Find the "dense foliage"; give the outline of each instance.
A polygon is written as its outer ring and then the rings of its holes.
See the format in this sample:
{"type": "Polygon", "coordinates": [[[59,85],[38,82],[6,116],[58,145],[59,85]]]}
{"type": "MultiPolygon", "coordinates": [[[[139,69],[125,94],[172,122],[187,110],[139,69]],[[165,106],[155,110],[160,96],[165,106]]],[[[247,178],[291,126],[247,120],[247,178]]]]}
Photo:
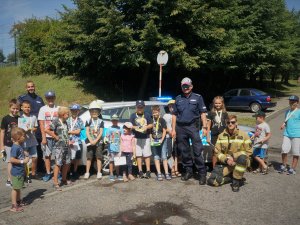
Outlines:
{"type": "Polygon", "coordinates": [[[59,20],[48,18],[40,20],[34,18],[28,19],[13,28],[18,34],[18,46],[21,63],[21,69],[24,74],[38,74],[44,72],[52,73],[60,76],[75,75],[84,81],[92,87],[96,87],[99,94],[105,98],[116,98],[120,99],[120,95],[129,97],[142,97],[156,95],[158,79],[158,66],[156,62],[157,53],[161,50],[167,51],[169,55],[169,62],[164,68],[163,82],[164,93],[175,93],[180,80],[183,76],[190,76],[202,91],[209,91],[210,95],[219,94],[225,89],[243,82],[247,79],[251,79],[253,85],[257,77],[262,81],[267,78],[274,80],[281,76],[283,81],[287,82],[290,75],[295,76],[299,74],[300,44],[300,19],[299,12],[289,12],[282,0],[131,0],[74,0],[77,9],[65,9],[59,20]]]}

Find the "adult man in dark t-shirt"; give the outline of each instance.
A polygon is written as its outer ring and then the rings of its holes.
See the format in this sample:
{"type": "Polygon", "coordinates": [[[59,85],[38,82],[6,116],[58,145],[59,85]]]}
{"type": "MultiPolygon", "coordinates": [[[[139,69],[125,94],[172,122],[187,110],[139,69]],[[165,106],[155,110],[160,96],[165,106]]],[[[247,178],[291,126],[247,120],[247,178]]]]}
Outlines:
{"type": "MultiPolygon", "coordinates": [[[[35,85],[33,81],[27,81],[26,84],[26,88],[27,94],[22,95],[18,97],[18,100],[21,105],[24,101],[28,101],[30,102],[31,110],[31,114],[35,115],[36,117],[37,118],[38,118],[38,114],[41,107],[44,106],[44,102],[42,98],[35,93],[35,85]]],[[[37,130],[35,133],[36,138],[39,144],[37,147],[38,158],[37,163],[37,169],[39,172],[43,172],[45,171],[44,167],[43,154],[42,152],[40,142],[41,144],[42,138],[40,129],[39,126],[37,130]]]]}

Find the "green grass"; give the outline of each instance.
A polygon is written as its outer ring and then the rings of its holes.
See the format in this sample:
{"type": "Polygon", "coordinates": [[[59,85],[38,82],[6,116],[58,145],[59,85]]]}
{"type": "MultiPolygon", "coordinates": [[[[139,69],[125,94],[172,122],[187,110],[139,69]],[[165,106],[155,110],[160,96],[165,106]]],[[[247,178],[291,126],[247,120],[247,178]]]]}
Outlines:
{"type": "Polygon", "coordinates": [[[44,74],[37,76],[29,76],[23,77],[20,72],[18,67],[5,67],[0,69],[0,79],[1,83],[0,96],[0,120],[3,116],[8,114],[8,101],[13,98],[16,98],[22,94],[26,92],[25,85],[27,80],[31,80],[35,83],[36,87],[36,93],[44,98],[44,93],[48,90],[55,90],[57,98],[56,101],[57,105],[61,105],[68,106],[72,103],[77,103],[81,104],[89,102],[97,98],[93,95],[88,93],[81,87],[79,82],[74,79],[74,77],[68,76],[70,77],[57,78],[53,76],[48,74],[44,74]]]}

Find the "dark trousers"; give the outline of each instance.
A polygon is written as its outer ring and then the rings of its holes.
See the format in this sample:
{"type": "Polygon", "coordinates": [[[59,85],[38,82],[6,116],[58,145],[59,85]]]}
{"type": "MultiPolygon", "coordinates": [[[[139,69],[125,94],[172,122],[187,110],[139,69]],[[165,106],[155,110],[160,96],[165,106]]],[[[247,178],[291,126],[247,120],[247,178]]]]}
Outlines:
{"type": "Polygon", "coordinates": [[[122,172],[128,172],[128,176],[130,174],[132,174],[132,159],[133,153],[130,153],[122,152],[122,156],[125,156],[126,158],[126,165],[122,166],[122,172]]]}
{"type": "Polygon", "coordinates": [[[37,172],[43,173],[46,172],[43,158],[43,152],[41,148],[41,142],[42,140],[37,138],[38,145],[37,146],[37,172]]]}
{"type": "Polygon", "coordinates": [[[186,172],[192,172],[193,162],[193,158],[192,158],[189,140],[191,138],[194,160],[194,162],[197,169],[200,174],[206,174],[206,168],[202,154],[203,148],[199,133],[199,129],[197,128],[195,124],[193,124],[186,126],[182,126],[177,124],[176,129],[176,135],[177,147],[182,156],[182,162],[183,166],[186,170],[186,172]]]}

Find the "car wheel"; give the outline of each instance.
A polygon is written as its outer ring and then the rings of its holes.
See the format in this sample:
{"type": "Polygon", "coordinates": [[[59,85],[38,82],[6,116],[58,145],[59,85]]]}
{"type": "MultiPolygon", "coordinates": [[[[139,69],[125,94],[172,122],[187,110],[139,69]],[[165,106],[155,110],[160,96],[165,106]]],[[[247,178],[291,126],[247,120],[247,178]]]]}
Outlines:
{"type": "Polygon", "coordinates": [[[251,104],[250,107],[251,111],[255,113],[261,110],[261,108],[262,108],[260,104],[256,102],[255,102],[251,104]]]}

